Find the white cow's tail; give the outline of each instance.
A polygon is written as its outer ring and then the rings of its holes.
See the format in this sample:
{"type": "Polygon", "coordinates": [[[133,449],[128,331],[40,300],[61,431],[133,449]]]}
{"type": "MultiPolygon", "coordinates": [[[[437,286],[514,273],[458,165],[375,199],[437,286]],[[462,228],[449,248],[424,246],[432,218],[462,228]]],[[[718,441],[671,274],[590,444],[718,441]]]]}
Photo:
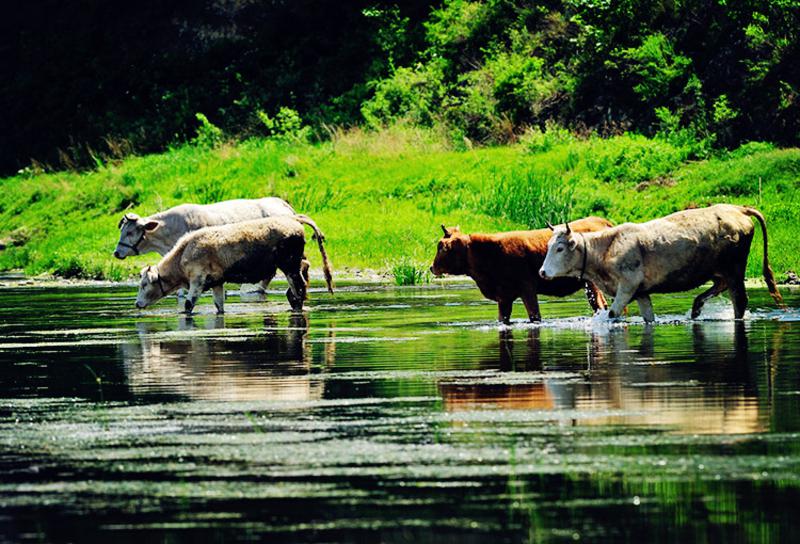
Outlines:
{"type": "Polygon", "coordinates": [[[768,260],[768,244],[766,222],[764,216],[756,209],[751,207],[743,206],[742,211],[747,215],[756,218],[760,224],[762,230],[763,246],[763,257],[762,272],[770,294],[775,301],[780,307],[784,307],[783,299],[777,288],[775,277],[768,260]]]}
{"type": "Polygon", "coordinates": [[[314,221],[309,216],[302,214],[298,214],[294,216],[295,220],[312,228],[314,232],[314,237],[317,241],[323,264],[323,270],[328,290],[332,295],[333,291],[332,280],[332,275],[329,260],[324,245],[324,235],[314,221]]]}

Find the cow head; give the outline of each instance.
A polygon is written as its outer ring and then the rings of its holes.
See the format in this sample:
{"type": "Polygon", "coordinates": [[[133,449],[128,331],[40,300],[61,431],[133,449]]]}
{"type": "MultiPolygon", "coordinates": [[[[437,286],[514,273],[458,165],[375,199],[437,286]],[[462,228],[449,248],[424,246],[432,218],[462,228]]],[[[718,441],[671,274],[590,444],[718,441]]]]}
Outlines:
{"type": "Polygon", "coordinates": [[[118,225],[120,232],[120,238],[113,254],[117,259],[124,259],[129,256],[133,255],[137,255],[145,251],[146,242],[145,237],[155,232],[161,226],[161,222],[156,220],[144,219],[133,213],[128,213],[123,216],[118,225]]]}
{"type": "Polygon", "coordinates": [[[578,247],[577,235],[571,231],[570,225],[566,222],[564,228],[547,225],[554,231],[549,241],[546,256],[538,274],[544,279],[551,279],[556,277],[580,275],[582,257],[578,247]]]}
{"type": "Polygon", "coordinates": [[[145,266],[141,271],[141,278],[136,300],[136,307],[142,309],[159,301],[170,292],[160,276],[157,267],[145,266]]]}
{"type": "Polygon", "coordinates": [[[443,236],[438,243],[437,252],[433,264],[430,269],[433,274],[437,276],[445,274],[451,274],[458,275],[467,273],[467,251],[470,239],[468,235],[462,234],[458,226],[450,228],[441,225],[443,232],[443,236]]]}

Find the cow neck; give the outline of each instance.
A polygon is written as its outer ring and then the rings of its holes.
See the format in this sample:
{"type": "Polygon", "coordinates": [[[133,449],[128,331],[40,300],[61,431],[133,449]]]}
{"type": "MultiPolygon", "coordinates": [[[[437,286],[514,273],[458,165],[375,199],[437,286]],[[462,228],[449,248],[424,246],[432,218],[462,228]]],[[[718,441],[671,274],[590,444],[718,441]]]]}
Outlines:
{"type": "Polygon", "coordinates": [[[160,288],[164,296],[175,290],[185,283],[180,272],[175,270],[179,262],[171,252],[164,258],[155,267],[160,288]]]}
{"type": "Polygon", "coordinates": [[[162,275],[158,265],[155,266],[156,274],[156,282],[160,290],[162,298],[166,296],[176,289],[179,285],[176,283],[172,284],[167,277],[162,275]]]}
{"type": "Polygon", "coordinates": [[[607,250],[601,248],[605,245],[607,247],[610,242],[604,239],[601,232],[591,232],[585,234],[581,233],[583,240],[584,253],[581,280],[587,279],[592,282],[597,279],[595,272],[597,268],[597,260],[596,256],[600,255],[601,261],[607,250]],[[592,256],[588,255],[592,251],[592,256]]]}
{"type": "Polygon", "coordinates": [[[583,247],[582,250],[583,255],[582,258],[582,262],[579,280],[581,282],[585,281],[584,280],[587,264],[588,248],[586,239],[583,233],[578,233],[581,238],[583,247]]]}

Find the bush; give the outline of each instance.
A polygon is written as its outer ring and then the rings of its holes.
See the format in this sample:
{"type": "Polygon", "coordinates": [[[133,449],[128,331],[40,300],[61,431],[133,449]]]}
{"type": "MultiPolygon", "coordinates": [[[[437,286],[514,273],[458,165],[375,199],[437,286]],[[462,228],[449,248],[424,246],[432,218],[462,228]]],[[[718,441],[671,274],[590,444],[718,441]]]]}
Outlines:
{"type": "MultiPolygon", "coordinates": [[[[568,130],[549,120],[545,125],[544,131],[538,127],[529,128],[520,139],[520,141],[525,149],[532,153],[539,153],[548,151],[555,146],[576,141],[575,136],[571,134],[568,130]]],[[[574,157],[568,160],[573,161],[574,157]]]]}
{"type": "Polygon", "coordinates": [[[413,68],[398,68],[391,77],[372,84],[375,96],[365,102],[361,108],[362,114],[369,125],[375,128],[401,121],[428,126],[432,126],[445,92],[441,68],[437,62],[424,65],[420,64],[413,68]]]}
{"type": "Polygon", "coordinates": [[[210,122],[208,118],[203,113],[196,113],[195,115],[196,119],[200,122],[200,126],[197,128],[196,135],[192,141],[197,147],[211,148],[215,147],[221,143],[223,138],[223,134],[221,129],[210,122]]]}
{"type": "Polygon", "coordinates": [[[407,260],[403,260],[392,267],[392,273],[395,279],[396,284],[401,286],[412,285],[417,285],[425,283],[430,283],[430,271],[424,266],[419,266],[407,260]]]}
{"type": "Polygon", "coordinates": [[[677,147],[666,141],[656,139],[652,141],[640,135],[626,135],[622,137],[602,141],[597,140],[586,155],[586,163],[590,171],[599,179],[606,182],[616,181],[637,183],[663,175],[674,169],[692,153],[688,147],[677,147]]]}
{"type": "Polygon", "coordinates": [[[280,139],[289,140],[300,143],[304,143],[310,141],[312,132],[310,127],[304,125],[301,117],[297,111],[293,109],[285,107],[281,107],[274,118],[259,109],[256,113],[256,115],[269,136],[280,139]]]}

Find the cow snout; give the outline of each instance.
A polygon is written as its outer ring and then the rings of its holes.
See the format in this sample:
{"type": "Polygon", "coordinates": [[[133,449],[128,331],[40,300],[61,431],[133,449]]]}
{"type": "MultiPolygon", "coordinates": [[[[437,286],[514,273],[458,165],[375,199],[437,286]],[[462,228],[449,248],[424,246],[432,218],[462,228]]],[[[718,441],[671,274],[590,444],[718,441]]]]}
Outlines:
{"type": "Polygon", "coordinates": [[[121,259],[121,256],[117,250],[116,249],[113,253],[113,256],[118,259],[121,259]]]}
{"type": "Polygon", "coordinates": [[[543,268],[541,268],[539,272],[540,277],[543,279],[548,279],[548,275],[547,274],[543,268]]]}
{"type": "Polygon", "coordinates": [[[144,308],[144,304],[143,306],[139,301],[136,301],[135,305],[137,309],[141,309],[140,310],[144,308]]]}

